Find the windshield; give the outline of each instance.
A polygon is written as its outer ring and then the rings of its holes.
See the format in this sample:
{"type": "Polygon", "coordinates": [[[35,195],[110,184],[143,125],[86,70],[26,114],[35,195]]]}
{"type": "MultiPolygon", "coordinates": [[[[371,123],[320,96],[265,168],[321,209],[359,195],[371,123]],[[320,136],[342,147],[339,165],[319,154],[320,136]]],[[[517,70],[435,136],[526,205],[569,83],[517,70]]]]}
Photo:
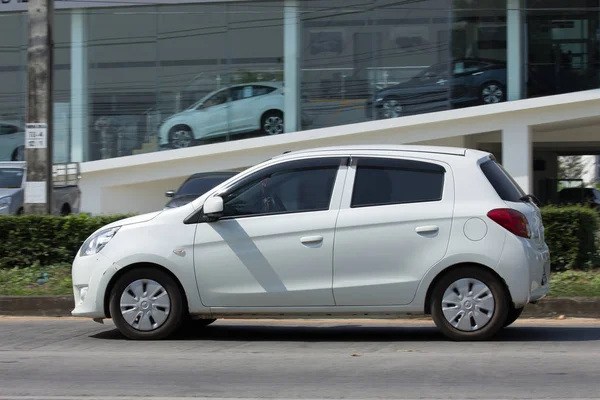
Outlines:
{"type": "Polygon", "coordinates": [[[22,184],[24,170],[19,168],[0,168],[0,188],[20,188],[22,184]]]}
{"type": "Polygon", "coordinates": [[[195,178],[188,181],[178,190],[177,194],[178,196],[185,195],[195,195],[200,196],[218,185],[222,183],[230,177],[228,176],[216,176],[212,177],[207,177],[195,178]]]}

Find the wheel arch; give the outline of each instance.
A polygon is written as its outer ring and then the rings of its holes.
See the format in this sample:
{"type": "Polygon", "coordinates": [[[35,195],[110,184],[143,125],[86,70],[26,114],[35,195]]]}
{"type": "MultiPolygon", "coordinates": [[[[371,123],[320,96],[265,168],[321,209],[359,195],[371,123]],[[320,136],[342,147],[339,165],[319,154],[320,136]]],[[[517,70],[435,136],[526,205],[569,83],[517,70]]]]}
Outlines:
{"type": "Polygon", "coordinates": [[[284,116],[284,111],[276,107],[269,107],[271,108],[267,108],[264,112],[263,111],[260,117],[261,124],[267,114],[272,113],[278,113],[284,116]]]}
{"type": "Polygon", "coordinates": [[[447,274],[455,270],[467,267],[474,267],[483,269],[491,274],[501,283],[509,297],[509,304],[512,304],[512,297],[508,286],[505,280],[493,269],[480,263],[474,262],[461,262],[447,267],[438,273],[430,283],[427,289],[424,301],[424,312],[427,316],[431,314],[431,297],[433,289],[442,278],[447,274]]]}
{"type": "Polygon", "coordinates": [[[183,301],[184,313],[189,314],[189,301],[187,297],[187,293],[184,288],[179,278],[173,273],[162,265],[150,262],[139,262],[137,263],[131,264],[118,270],[108,283],[105,289],[103,303],[104,313],[107,318],[111,318],[110,311],[110,298],[112,290],[120,278],[125,274],[133,270],[147,268],[157,270],[162,272],[169,276],[177,285],[181,293],[183,301]]]}

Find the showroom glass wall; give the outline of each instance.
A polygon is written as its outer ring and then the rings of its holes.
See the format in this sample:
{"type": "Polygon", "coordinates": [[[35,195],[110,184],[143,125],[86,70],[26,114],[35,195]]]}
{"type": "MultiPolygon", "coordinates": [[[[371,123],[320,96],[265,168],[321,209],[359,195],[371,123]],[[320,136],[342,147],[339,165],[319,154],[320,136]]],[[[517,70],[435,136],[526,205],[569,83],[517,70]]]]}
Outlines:
{"type": "MultiPolygon", "coordinates": [[[[229,2],[57,10],[55,25],[55,161],[90,161],[181,147],[410,115],[521,98],[569,92],[599,87],[600,0],[573,0],[566,4],[558,0],[437,0],[396,1],[386,0],[280,0],[276,1],[229,2]]],[[[2,133],[13,132],[6,125],[20,126],[21,133],[0,135],[0,159],[11,159],[14,145],[22,142],[25,117],[27,19],[24,13],[0,13],[0,120],[3,124],[2,133]]]]}

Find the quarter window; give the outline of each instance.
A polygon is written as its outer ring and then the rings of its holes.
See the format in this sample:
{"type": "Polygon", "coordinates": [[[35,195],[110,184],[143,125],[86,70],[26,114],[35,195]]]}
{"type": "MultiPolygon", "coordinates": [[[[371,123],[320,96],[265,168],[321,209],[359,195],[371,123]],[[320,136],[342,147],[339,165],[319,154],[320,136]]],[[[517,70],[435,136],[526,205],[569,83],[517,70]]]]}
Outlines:
{"type": "Polygon", "coordinates": [[[340,159],[320,160],[319,165],[311,165],[306,162],[296,163],[267,171],[257,173],[256,177],[251,177],[229,193],[224,195],[224,217],[238,217],[274,214],[320,211],[329,209],[333,188],[340,163],[340,159]]]}
{"type": "Polygon", "coordinates": [[[367,158],[358,160],[355,182],[351,205],[353,207],[360,207],[384,205],[440,201],[443,193],[445,170],[441,165],[424,162],[407,160],[367,158]]]}

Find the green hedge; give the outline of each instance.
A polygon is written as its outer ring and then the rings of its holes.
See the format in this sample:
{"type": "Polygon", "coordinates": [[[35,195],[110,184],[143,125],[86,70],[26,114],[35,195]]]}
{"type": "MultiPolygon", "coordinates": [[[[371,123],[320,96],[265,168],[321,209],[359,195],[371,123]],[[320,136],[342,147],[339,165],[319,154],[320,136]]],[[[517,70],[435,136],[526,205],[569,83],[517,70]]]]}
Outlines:
{"type": "MultiPolygon", "coordinates": [[[[101,216],[92,217],[84,215],[66,217],[48,216],[36,216],[0,217],[0,269],[8,268],[53,265],[66,263],[70,264],[82,244],[94,231],[107,224],[131,216],[129,215],[101,216]]],[[[551,252],[552,270],[557,271],[576,269],[585,269],[600,266],[596,237],[600,224],[598,213],[586,207],[575,206],[561,207],[550,206],[541,208],[546,232],[546,240],[551,252]]]]}
{"type": "Polygon", "coordinates": [[[29,267],[36,264],[43,266],[66,263],[70,264],[83,242],[95,231],[105,225],[130,216],[128,215],[98,216],[92,217],[84,215],[62,217],[54,216],[48,216],[27,215],[25,216],[0,216],[0,269],[19,267],[29,267]]]}
{"type": "Polygon", "coordinates": [[[573,269],[580,269],[584,270],[598,265],[597,233],[600,225],[598,213],[590,208],[581,206],[573,206],[563,207],[550,206],[541,208],[545,229],[545,238],[551,252],[552,270],[561,271],[573,269]]]}

